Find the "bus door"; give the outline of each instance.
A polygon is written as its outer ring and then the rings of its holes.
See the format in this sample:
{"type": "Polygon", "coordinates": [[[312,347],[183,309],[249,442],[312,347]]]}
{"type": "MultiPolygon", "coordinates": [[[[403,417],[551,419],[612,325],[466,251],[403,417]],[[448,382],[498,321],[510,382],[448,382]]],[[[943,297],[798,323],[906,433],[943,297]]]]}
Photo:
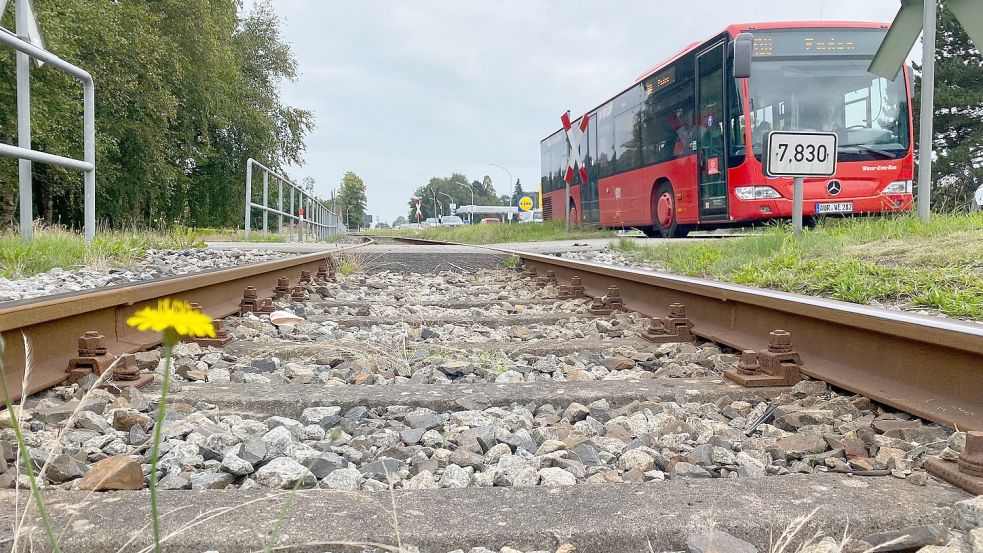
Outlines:
{"type": "Polygon", "coordinates": [[[725,121],[724,82],[724,49],[725,43],[722,41],[697,55],[697,108],[696,117],[697,137],[699,208],[700,219],[711,221],[727,218],[727,188],[726,173],[727,161],[723,128],[725,121]]]}

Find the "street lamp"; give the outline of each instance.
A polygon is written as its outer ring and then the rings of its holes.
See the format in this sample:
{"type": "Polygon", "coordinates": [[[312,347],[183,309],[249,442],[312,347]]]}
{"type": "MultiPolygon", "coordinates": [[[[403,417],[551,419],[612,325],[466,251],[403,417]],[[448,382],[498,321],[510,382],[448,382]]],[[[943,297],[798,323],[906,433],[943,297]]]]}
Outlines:
{"type": "Polygon", "coordinates": [[[471,206],[469,224],[473,224],[473,218],[475,206],[474,194],[473,183],[469,183],[468,186],[471,193],[471,206]]]}
{"type": "MultiPolygon", "coordinates": [[[[439,194],[444,196],[448,198],[450,200],[449,205],[454,203],[454,198],[448,194],[440,192],[439,194]]],[[[450,215],[453,215],[453,212],[451,212],[450,215]]]]}
{"type": "MultiPolygon", "coordinates": [[[[511,172],[506,168],[500,165],[493,163],[488,162],[489,165],[494,166],[503,170],[509,175],[509,189],[513,186],[511,172]]],[[[510,209],[508,215],[508,219],[511,224],[512,218],[512,211],[511,211],[513,200],[513,195],[511,192],[511,190],[508,190],[509,196],[509,205],[510,209]]]]}

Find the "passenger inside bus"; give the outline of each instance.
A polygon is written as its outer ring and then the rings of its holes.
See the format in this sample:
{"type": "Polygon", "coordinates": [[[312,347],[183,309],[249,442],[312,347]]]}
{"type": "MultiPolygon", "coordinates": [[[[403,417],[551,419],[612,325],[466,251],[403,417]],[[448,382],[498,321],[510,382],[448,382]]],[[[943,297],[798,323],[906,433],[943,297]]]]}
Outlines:
{"type": "Polygon", "coordinates": [[[684,112],[681,119],[677,117],[674,126],[679,125],[676,129],[677,140],[673,151],[674,157],[683,157],[691,154],[695,152],[694,146],[696,139],[697,128],[695,124],[693,111],[689,110],[684,112]]]}

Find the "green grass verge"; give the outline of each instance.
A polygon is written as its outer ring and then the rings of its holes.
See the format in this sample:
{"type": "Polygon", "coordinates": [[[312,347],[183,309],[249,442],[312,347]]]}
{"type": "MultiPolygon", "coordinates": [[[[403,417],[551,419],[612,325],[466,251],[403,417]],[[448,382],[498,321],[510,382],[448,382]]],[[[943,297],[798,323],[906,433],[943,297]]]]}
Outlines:
{"type": "MultiPolygon", "coordinates": [[[[265,233],[260,230],[252,230],[248,239],[246,238],[243,230],[204,228],[200,228],[195,230],[201,241],[208,242],[246,242],[269,243],[283,243],[287,241],[286,231],[281,235],[271,232],[265,233]]],[[[294,229],[294,235],[296,240],[297,229],[294,229]]]]}
{"type": "Polygon", "coordinates": [[[823,220],[795,240],[786,224],[769,228],[764,233],[741,238],[703,242],[676,242],[660,245],[640,245],[626,238],[618,242],[617,249],[628,258],[670,272],[812,295],[865,304],[875,302],[931,308],[951,316],[983,319],[983,211],[967,215],[935,215],[927,225],[913,216],[823,220]]]}
{"type": "Polygon", "coordinates": [[[55,267],[67,269],[82,267],[126,267],[141,257],[146,249],[182,249],[205,247],[196,231],[184,228],[163,232],[99,231],[92,243],[86,244],[81,235],[57,227],[35,228],[33,241],[24,242],[16,232],[0,232],[0,276],[7,278],[20,278],[49,270],[55,267]]]}
{"type": "Polygon", "coordinates": [[[614,231],[585,228],[576,228],[566,231],[564,221],[549,221],[541,224],[479,224],[454,227],[434,227],[419,229],[396,231],[372,231],[381,235],[402,236],[433,240],[482,245],[486,244],[596,238],[606,238],[615,236],[614,231]]]}

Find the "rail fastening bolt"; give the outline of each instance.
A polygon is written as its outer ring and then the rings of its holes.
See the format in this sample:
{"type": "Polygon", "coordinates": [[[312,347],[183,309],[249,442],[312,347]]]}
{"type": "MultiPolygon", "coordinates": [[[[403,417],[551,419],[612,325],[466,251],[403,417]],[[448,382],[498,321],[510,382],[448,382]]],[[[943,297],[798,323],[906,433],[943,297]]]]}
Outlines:
{"type": "Polygon", "coordinates": [[[792,346],[790,333],[787,331],[779,329],[770,333],[770,337],[768,349],[770,352],[777,353],[786,353],[792,351],[792,346]]]}

